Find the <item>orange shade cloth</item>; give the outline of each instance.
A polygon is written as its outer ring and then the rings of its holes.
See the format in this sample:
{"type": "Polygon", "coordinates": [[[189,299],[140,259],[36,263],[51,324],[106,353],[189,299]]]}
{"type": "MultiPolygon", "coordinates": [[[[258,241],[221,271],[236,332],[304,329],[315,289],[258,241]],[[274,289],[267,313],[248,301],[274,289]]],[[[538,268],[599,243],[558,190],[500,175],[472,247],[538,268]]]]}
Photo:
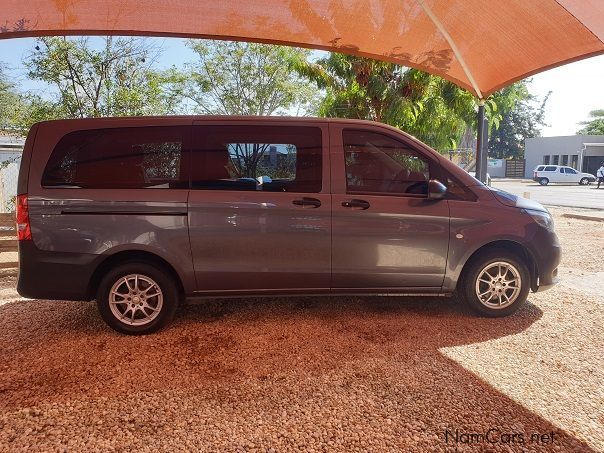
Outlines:
{"type": "Polygon", "coordinates": [[[0,15],[0,39],[30,36],[75,34],[122,35],[154,35],[227,39],[286,44],[341,52],[384,60],[424,70],[441,76],[469,90],[480,98],[484,98],[500,88],[520,79],[549,68],[604,52],[604,0],[1,0],[0,15]]]}

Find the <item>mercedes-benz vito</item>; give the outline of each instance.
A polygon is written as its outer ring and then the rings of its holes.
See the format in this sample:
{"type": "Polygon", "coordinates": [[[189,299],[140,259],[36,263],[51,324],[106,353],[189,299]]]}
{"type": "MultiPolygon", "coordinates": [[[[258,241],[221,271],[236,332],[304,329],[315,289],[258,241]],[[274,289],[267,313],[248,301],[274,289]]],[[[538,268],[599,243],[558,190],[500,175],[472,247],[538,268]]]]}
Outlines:
{"type": "Polygon", "coordinates": [[[554,284],[561,252],[550,213],[539,204],[485,186],[426,145],[394,128],[373,122],[337,119],[233,117],[146,117],[46,121],[33,126],[26,141],[18,182],[17,219],[19,242],[19,293],[27,298],[81,300],[96,300],[102,318],[114,329],[131,335],[151,332],[170,322],[181,299],[202,297],[329,294],[450,295],[456,291],[472,308],[487,316],[506,316],[518,310],[529,293],[554,284]]]}

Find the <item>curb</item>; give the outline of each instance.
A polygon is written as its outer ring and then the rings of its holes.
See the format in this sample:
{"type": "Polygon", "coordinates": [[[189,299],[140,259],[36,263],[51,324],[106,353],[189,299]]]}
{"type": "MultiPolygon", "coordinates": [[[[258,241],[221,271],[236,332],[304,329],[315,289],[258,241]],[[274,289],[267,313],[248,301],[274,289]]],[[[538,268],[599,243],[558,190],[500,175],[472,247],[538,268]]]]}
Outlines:
{"type": "Polygon", "coordinates": [[[584,220],[600,222],[604,222],[604,217],[589,216],[585,215],[573,214],[566,213],[561,215],[563,217],[577,219],[584,220]]]}

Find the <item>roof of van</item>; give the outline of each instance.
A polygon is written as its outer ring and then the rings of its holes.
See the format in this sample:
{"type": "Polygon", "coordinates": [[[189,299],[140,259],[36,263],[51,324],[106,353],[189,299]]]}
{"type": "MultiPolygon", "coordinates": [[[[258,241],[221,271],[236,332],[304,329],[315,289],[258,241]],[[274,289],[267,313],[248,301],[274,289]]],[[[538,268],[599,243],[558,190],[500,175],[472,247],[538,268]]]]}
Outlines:
{"type": "Polygon", "coordinates": [[[102,123],[143,123],[147,121],[154,122],[164,120],[168,123],[182,121],[258,121],[281,122],[291,122],[295,123],[308,122],[340,123],[360,125],[380,126],[405,135],[425,147],[431,149],[428,145],[425,144],[415,137],[395,127],[382,123],[374,121],[358,119],[313,117],[277,116],[209,115],[169,115],[165,116],[137,116],[90,118],[64,119],[43,121],[35,124],[43,125],[48,124],[59,125],[76,124],[80,123],[86,126],[86,128],[92,128],[98,124],[99,128],[108,126],[102,123]]]}
{"type": "Polygon", "coordinates": [[[131,121],[136,122],[148,120],[179,120],[202,121],[244,121],[248,120],[253,121],[300,122],[324,122],[347,123],[374,125],[380,125],[400,131],[400,130],[386,124],[374,121],[360,119],[338,118],[313,117],[307,116],[302,117],[288,116],[260,116],[238,115],[168,115],[164,116],[135,116],[113,117],[89,118],[63,119],[42,121],[38,124],[50,123],[73,122],[99,122],[114,121],[118,120],[127,122],[131,121]]]}

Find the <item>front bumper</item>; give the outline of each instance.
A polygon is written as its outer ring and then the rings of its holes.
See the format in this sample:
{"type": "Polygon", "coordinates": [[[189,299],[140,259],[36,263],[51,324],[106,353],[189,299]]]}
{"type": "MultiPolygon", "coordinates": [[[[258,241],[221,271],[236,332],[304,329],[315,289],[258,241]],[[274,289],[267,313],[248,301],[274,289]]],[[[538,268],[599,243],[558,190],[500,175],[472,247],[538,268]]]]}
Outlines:
{"type": "Polygon", "coordinates": [[[540,276],[538,277],[537,286],[534,292],[542,292],[547,290],[551,288],[560,282],[560,280],[557,276],[557,267],[549,277],[542,280],[540,276]]]}
{"type": "Polygon", "coordinates": [[[551,288],[559,282],[558,273],[558,268],[561,258],[561,248],[557,241],[556,237],[554,243],[545,244],[537,249],[539,251],[533,253],[536,269],[536,277],[537,277],[531,286],[532,292],[541,292],[551,288]]]}

